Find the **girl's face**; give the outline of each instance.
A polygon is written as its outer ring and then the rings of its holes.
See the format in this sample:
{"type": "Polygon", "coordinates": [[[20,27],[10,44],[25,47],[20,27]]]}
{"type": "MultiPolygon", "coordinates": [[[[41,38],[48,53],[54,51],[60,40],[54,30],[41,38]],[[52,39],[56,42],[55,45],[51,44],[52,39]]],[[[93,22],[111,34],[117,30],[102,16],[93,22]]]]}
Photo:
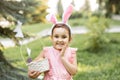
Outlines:
{"type": "Polygon", "coordinates": [[[68,30],[67,30],[64,28],[55,28],[53,31],[53,33],[51,37],[53,43],[53,47],[58,50],[61,50],[65,45],[69,45],[67,44],[69,43],[71,39],[68,38],[70,38],[69,35],[68,30]]]}

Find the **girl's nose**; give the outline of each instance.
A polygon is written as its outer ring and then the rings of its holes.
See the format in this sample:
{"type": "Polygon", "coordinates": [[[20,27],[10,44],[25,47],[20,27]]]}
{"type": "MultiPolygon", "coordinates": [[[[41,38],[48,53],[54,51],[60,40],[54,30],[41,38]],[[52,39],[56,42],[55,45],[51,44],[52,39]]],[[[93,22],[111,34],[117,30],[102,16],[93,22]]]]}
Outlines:
{"type": "Polygon", "coordinates": [[[58,41],[62,41],[61,37],[60,39],[59,37],[58,41]]]}

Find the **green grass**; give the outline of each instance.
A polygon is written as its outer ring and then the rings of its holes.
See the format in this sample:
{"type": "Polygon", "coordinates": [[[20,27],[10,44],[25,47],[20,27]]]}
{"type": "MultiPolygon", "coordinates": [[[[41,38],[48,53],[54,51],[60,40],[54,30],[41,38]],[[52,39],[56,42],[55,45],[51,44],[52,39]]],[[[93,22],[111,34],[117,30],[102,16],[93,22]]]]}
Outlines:
{"type": "MultiPolygon", "coordinates": [[[[97,53],[89,52],[84,50],[85,46],[85,41],[87,40],[88,36],[84,34],[78,35],[73,35],[73,38],[70,46],[79,48],[78,49],[77,53],[78,69],[78,73],[74,76],[74,80],[118,80],[120,79],[119,74],[120,76],[120,52],[120,33],[117,33],[113,34],[109,34],[106,36],[110,38],[111,39],[112,39],[111,43],[107,44],[105,48],[97,53]]],[[[32,51],[32,55],[30,56],[34,59],[37,55],[38,56],[40,52],[44,46],[50,46],[51,44],[50,37],[44,37],[46,38],[41,38],[30,43],[26,45],[18,46],[10,48],[8,48],[4,50],[4,54],[7,60],[12,64],[17,67],[23,68],[27,70],[27,67],[24,60],[23,60],[22,56],[23,56],[25,60],[27,57],[26,47],[29,47],[32,51]],[[22,55],[21,57],[21,52],[22,54],[22,55]]],[[[35,34],[47,28],[51,28],[52,24],[44,23],[37,23],[39,24],[23,25],[22,28],[23,32],[25,32],[29,34],[35,34]]],[[[77,26],[84,25],[85,19],[76,19],[74,20],[70,20],[69,22],[72,27],[77,26]]],[[[120,23],[119,22],[114,20],[110,20],[110,25],[120,25],[120,23]]]]}
{"type": "Polygon", "coordinates": [[[33,59],[37,56],[38,56],[40,52],[43,48],[43,47],[51,44],[50,40],[49,42],[49,37],[45,38],[41,38],[30,43],[25,45],[19,46],[8,48],[4,50],[4,54],[8,60],[9,61],[14,65],[17,67],[27,68],[28,67],[24,64],[27,63],[25,61],[27,58],[28,57],[26,47],[27,49],[27,47],[31,49],[31,56],[33,59]]]}
{"type": "Polygon", "coordinates": [[[43,30],[43,29],[50,28],[51,28],[52,24],[44,23],[38,23],[36,24],[30,24],[32,25],[28,24],[27,26],[27,24],[22,26],[23,33],[24,32],[25,32],[29,34],[30,33],[31,35],[31,33],[35,34],[43,30]]]}
{"type": "Polygon", "coordinates": [[[119,47],[120,43],[120,34],[107,34],[109,35],[108,37],[113,39],[115,41],[111,43],[110,43],[106,46],[105,50],[101,50],[100,52],[96,53],[94,53],[86,51],[83,50],[84,46],[84,43],[87,37],[86,35],[81,35],[75,36],[75,39],[77,39],[77,42],[74,42],[74,46],[75,44],[79,49],[77,54],[78,62],[78,71],[77,75],[74,76],[74,80],[118,80],[120,79],[119,74],[120,76],[120,67],[119,69],[120,63],[120,55],[119,53],[120,49],[120,45],[119,47]],[[79,46],[78,44],[79,42],[79,46]]]}
{"type": "MultiPolygon", "coordinates": [[[[120,49],[120,34],[118,33],[114,34],[108,34],[108,37],[113,39],[113,42],[108,44],[105,49],[106,50],[101,50],[100,52],[96,53],[90,52],[83,50],[84,48],[84,44],[88,36],[86,35],[73,35],[73,41],[72,41],[70,46],[79,48],[78,49],[77,53],[78,69],[78,73],[74,76],[74,80],[119,80],[120,78],[120,60],[120,53],[119,55],[120,49]]],[[[23,45],[22,48],[22,54],[26,60],[27,54],[25,48],[26,46],[30,48],[32,51],[32,58],[34,58],[38,55],[42,49],[42,47],[51,45],[50,37],[45,37],[47,38],[42,38],[32,42],[26,45],[23,45]]],[[[15,47],[13,48],[9,48],[5,50],[4,49],[4,54],[6,57],[14,66],[23,68],[27,69],[27,67],[24,62],[24,61],[21,56],[20,51],[20,47],[15,47]]]]}

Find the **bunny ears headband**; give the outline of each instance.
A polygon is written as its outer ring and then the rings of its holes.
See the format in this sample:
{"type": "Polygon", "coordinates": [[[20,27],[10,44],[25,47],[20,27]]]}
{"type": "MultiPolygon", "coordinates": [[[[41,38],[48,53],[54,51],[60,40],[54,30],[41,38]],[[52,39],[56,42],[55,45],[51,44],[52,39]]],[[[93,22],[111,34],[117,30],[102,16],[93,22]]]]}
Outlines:
{"type": "MultiPolygon", "coordinates": [[[[64,12],[62,16],[62,22],[60,23],[67,24],[67,22],[72,13],[73,9],[73,6],[70,4],[66,10],[64,12]]],[[[58,22],[55,15],[53,14],[48,14],[46,17],[47,20],[51,22],[55,25],[56,24],[61,22],[58,22]]],[[[70,26],[69,27],[70,29],[70,26]]]]}

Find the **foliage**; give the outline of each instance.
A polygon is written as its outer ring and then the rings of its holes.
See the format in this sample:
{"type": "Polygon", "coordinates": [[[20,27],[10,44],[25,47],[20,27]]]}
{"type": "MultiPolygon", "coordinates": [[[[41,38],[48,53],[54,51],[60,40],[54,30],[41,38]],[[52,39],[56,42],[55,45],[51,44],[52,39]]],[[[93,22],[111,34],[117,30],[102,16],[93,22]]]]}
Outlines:
{"type": "Polygon", "coordinates": [[[110,14],[120,14],[120,10],[119,12],[120,8],[120,0],[107,0],[106,3],[107,14],[105,15],[110,16],[112,15],[110,14]]]}
{"type": "Polygon", "coordinates": [[[78,19],[71,19],[68,21],[71,26],[71,27],[75,27],[79,25],[80,27],[86,25],[84,24],[86,21],[86,19],[81,18],[83,19],[80,18],[78,19]]]}
{"type": "Polygon", "coordinates": [[[0,15],[6,19],[9,20],[13,19],[14,20],[20,20],[21,22],[25,22],[25,20],[27,16],[27,14],[31,14],[29,13],[33,12],[34,9],[37,4],[35,1],[31,0],[25,0],[17,1],[13,0],[15,1],[11,0],[1,0],[0,3],[0,8],[1,12],[0,10],[0,15]]]}
{"type": "MultiPolygon", "coordinates": [[[[15,21],[20,20],[21,22],[25,22],[26,16],[27,18],[28,13],[32,12],[34,9],[34,8],[37,4],[37,3],[33,1],[35,0],[23,0],[19,1],[7,0],[1,0],[0,3],[0,18],[2,17],[3,19],[3,17],[8,20],[12,22],[13,20],[15,21]]],[[[0,79],[5,80],[28,80],[28,77],[23,75],[23,73],[27,72],[25,71],[23,71],[20,69],[13,67],[13,65],[12,65],[8,62],[4,56],[2,51],[3,49],[1,48],[2,46],[0,43],[0,79]]],[[[0,25],[0,36],[8,37],[11,38],[18,43],[18,39],[14,37],[15,33],[9,28],[2,28],[0,25]]]]}
{"type": "Polygon", "coordinates": [[[120,0],[98,0],[100,6],[99,7],[99,11],[104,11],[106,16],[107,17],[111,17],[113,13],[114,14],[120,14],[120,10],[119,12],[120,8],[120,0]]]}
{"type": "MultiPolygon", "coordinates": [[[[23,75],[23,73],[27,72],[23,70],[18,68],[12,67],[14,66],[10,64],[6,59],[6,57],[4,57],[2,49],[3,50],[4,50],[3,45],[0,44],[0,79],[5,80],[17,80],[15,79],[19,80],[17,79],[22,80],[28,80],[28,77],[23,75]]],[[[14,35],[16,34],[9,28],[4,28],[0,27],[0,32],[1,36],[6,37],[6,36],[14,40],[17,45],[20,45],[18,44],[18,40],[14,35]]]]}
{"type": "Polygon", "coordinates": [[[73,12],[70,18],[73,19],[81,18],[82,17],[82,13],[78,12],[73,12]]]}
{"type": "MultiPolygon", "coordinates": [[[[11,0],[1,0],[0,3],[0,11],[1,9],[0,14],[0,18],[3,17],[9,21],[12,22],[17,22],[15,21],[19,20],[24,23],[27,21],[29,21],[30,23],[32,17],[32,22],[36,22],[45,21],[46,9],[47,8],[45,4],[47,0],[43,0],[45,1],[41,0],[40,1],[38,0],[23,0],[19,1],[13,0],[15,1],[11,0]]],[[[1,36],[5,35],[3,36],[8,37],[12,39],[17,43],[18,42],[17,38],[13,37],[15,36],[15,33],[10,29],[12,28],[2,28],[2,26],[0,26],[0,35],[1,33],[0,37],[1,36]]],[[[24,35],[26,37],[30,36],[29,35],[28,36],[25,32],[24,35]]]]}
{"type": "Polygon", "coordinates": [[[3,55],[3,53],[0,49],[0,79],[5,80],[17,80],[15,79],[20,80],[28,80],[28,77],[23,75],[23,73],[27,72],[25,70],[13,67],[6,59],[3,55]],[[19,72],[19,73],[18,74],[18,72],[19,72]]]}
{"type": "Polygon", "coordinates": [[[31,14],[28,15],[30,16],[28,17],[33,18],[28,21],[31,23],[37,23],[42,22],[46,22],[45,17],[47,13],[46,10],[48,8],[47,3],[48,0],[39,0],[38,5],[36,7],[35,11],[31,14]]]}
{"type": "MultiPolygon", "coordinates": [[[[15,37],[15,33],[10,29],[8,28],[4,28],[0,27],[0,33],[1,35],[0,36],[4,37],[8,37],[14,40],[16,44],[18,43],[18,39],[15,37]]],[[[2,47],[2,46],[1,45],[1,47],[2,47]]]]}
{"type": "Polygon", "coordinates": [[[85,44],[87,49],[91,51],[98,51],[102,49],[100,48],[103,48],[109,41],[109,40],[105,34],[106,30],[109,26],[107,22],[107,19],[103,17],[99,17],[94,16],[90,17],[88,21],[87,20],[86,25],[88,29],[88,35],[87,33],[88,37],[88,38],[85,44]]]}

